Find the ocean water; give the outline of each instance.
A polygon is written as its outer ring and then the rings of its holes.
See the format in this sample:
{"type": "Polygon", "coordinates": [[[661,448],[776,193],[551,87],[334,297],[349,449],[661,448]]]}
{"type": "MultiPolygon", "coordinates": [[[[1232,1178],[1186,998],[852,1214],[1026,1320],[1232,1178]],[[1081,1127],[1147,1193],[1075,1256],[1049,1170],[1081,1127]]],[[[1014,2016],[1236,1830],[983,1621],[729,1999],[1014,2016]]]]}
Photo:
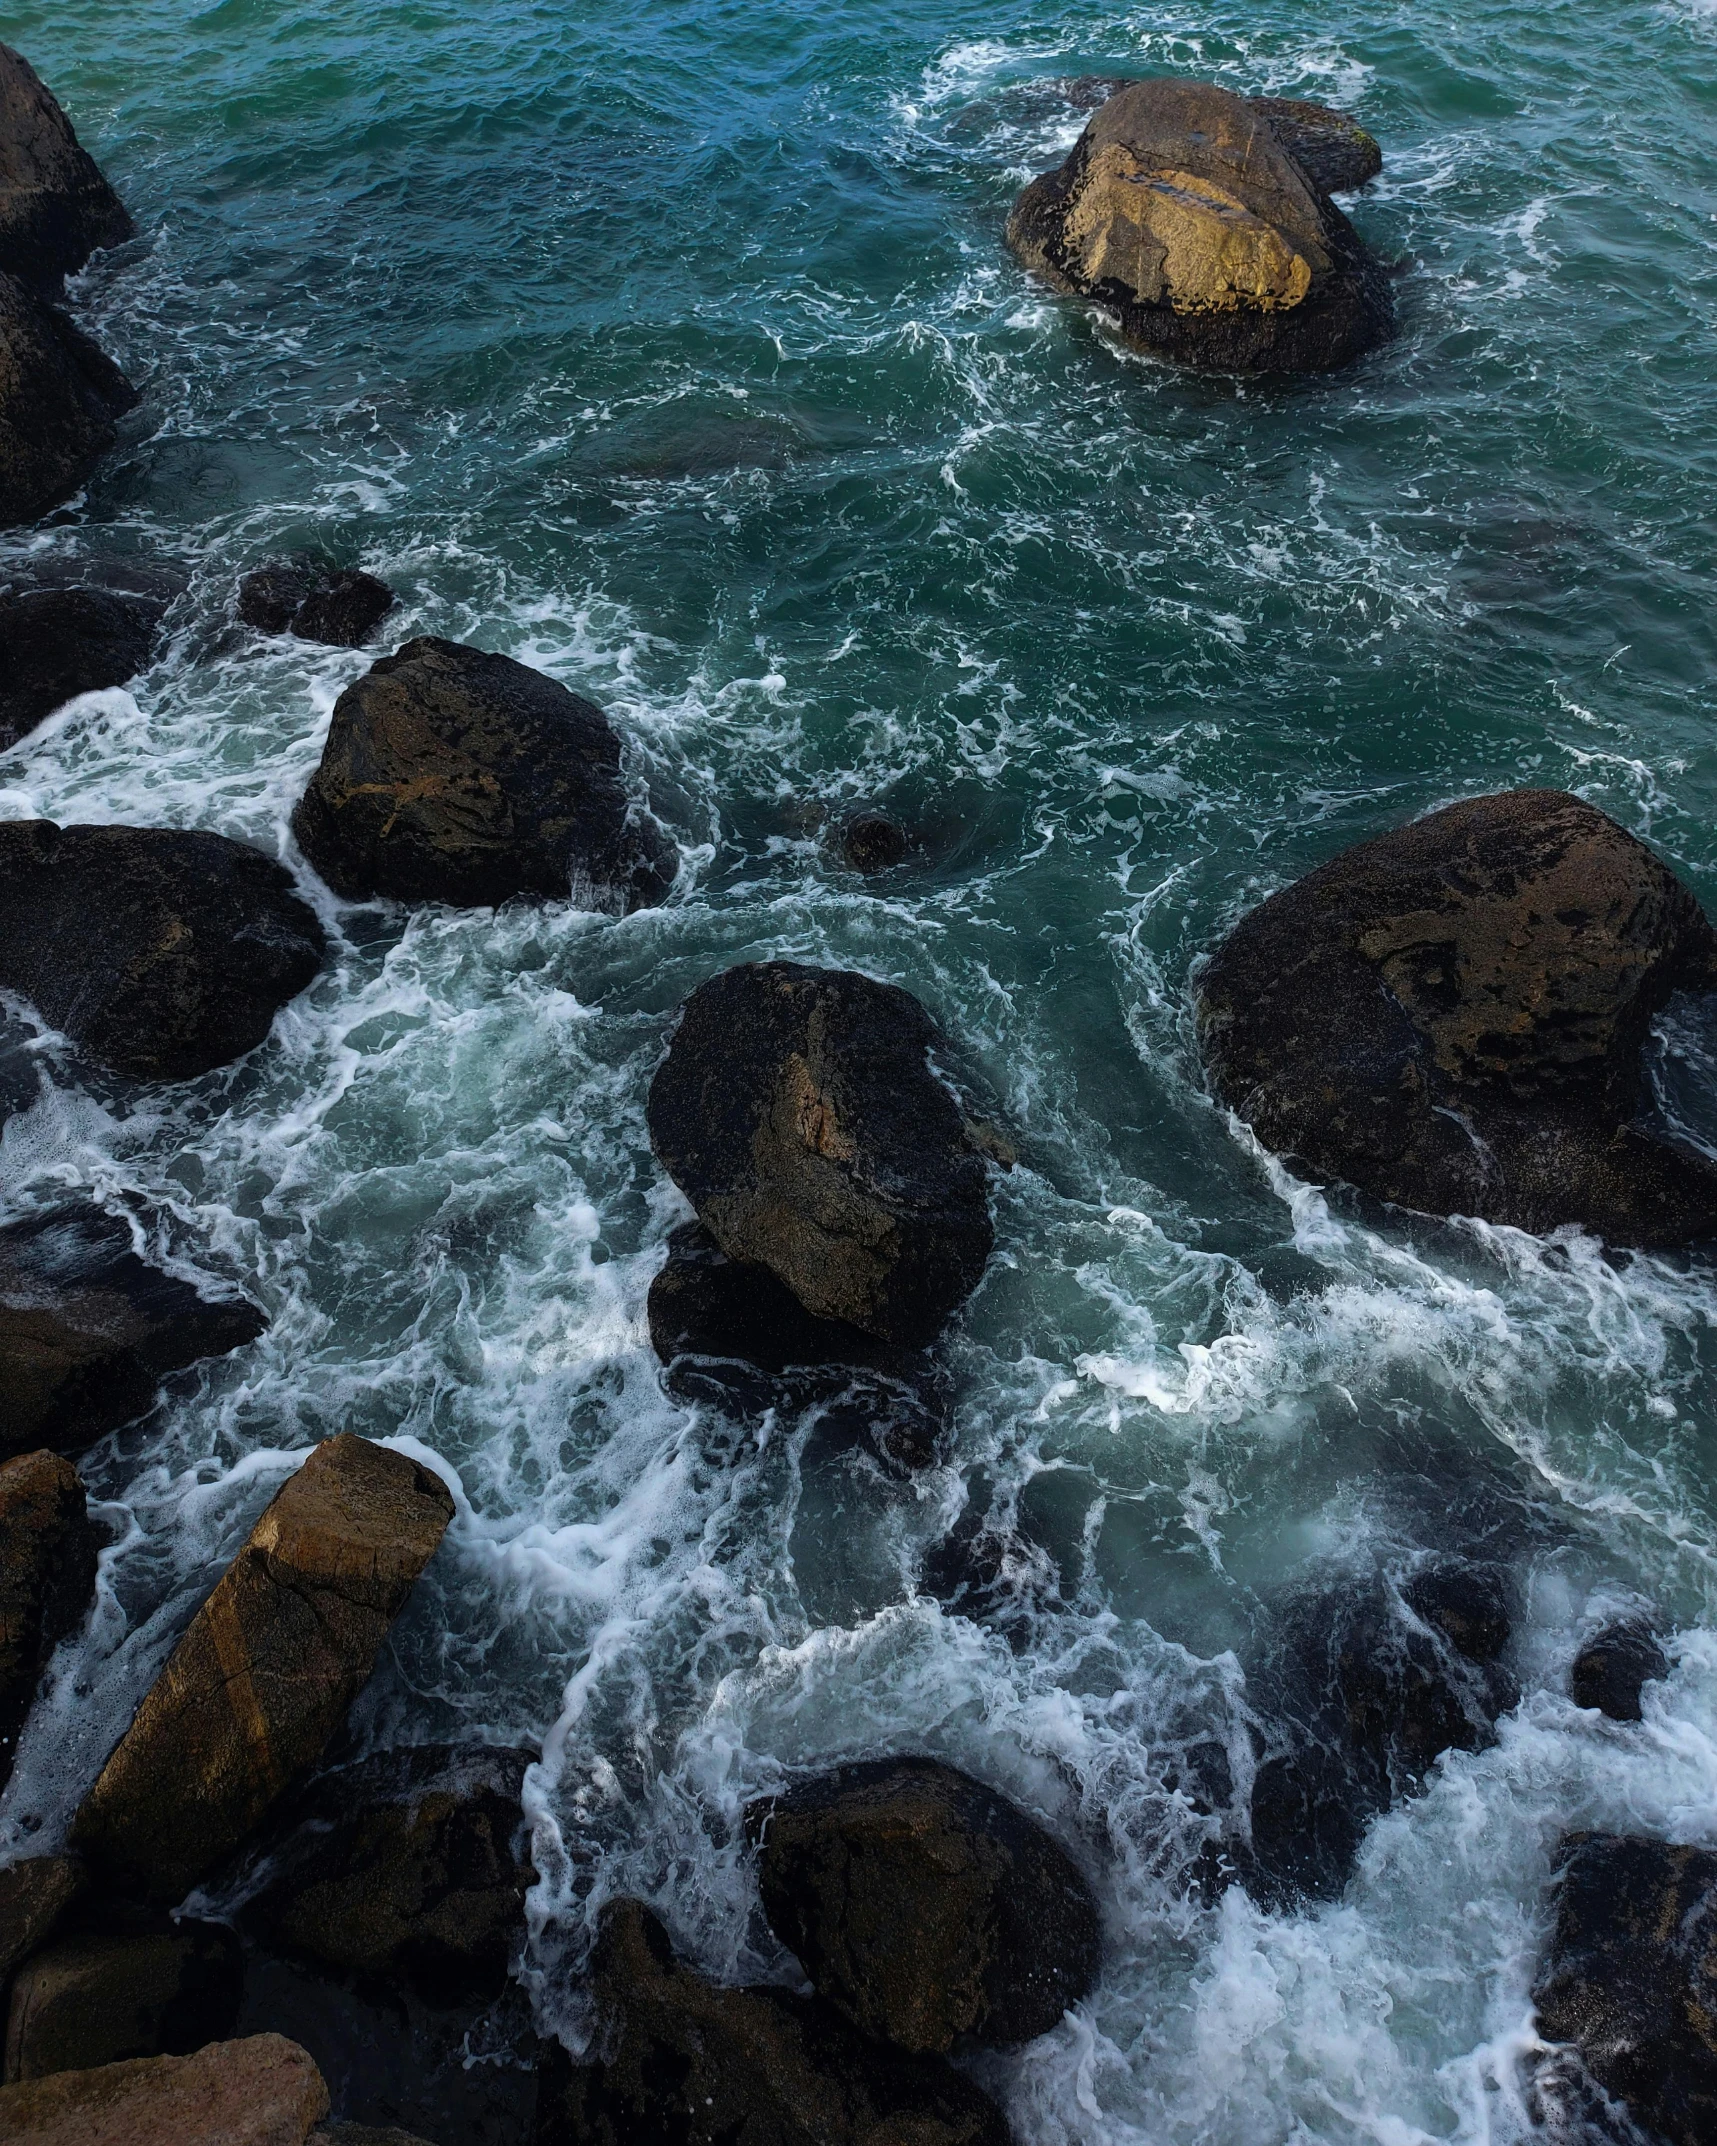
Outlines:
{"type": "MultiPolygon", "coordinates": [[[[85,498],[0,542],[0,569],[122,571],[176,590],[159,659],[129,689],[86,697],[0,760],[0,814],[211,827],[285,857],[332,933],[329,967],[248,1063],[171,1091],[101,1086],[44,1037],[41,1099],[0,1137],[0,1212],[92,1193],[176,1270],[251,1292],[273,1325],[83,1463],[113,1536],[90,1626],[63,1651],[0,1815],[0,1852],[51,1843],[195,1603],[307,1444],[342,1427],[396,1442],[446,1475],[459,1513],[355,1715],[359,1744],[466,1737],[539,1744],[528,1991],[544,2029],[582,2035],[577,1971],[602,1899],[642,1893],[710,1972],[792,1979],[761,1918],[737,1814],[791,1766],[928,1749],[1040,1811],[1091,1872],[1107,1916],[1102,1983],[1055,2034],[979,2065],[1025,2146],[1498,2146],[1532,2135],[1533,1980],[1558,1835],[1581,1824],[1717,1842],[1717,1280],[1709,1256],[1609,1257],[1592,1240],[1414,1220],[1293,1182],[1210,1100],[1190,1035],[1196,965],[1235,916],[1338,848],[1459,795],[1520,782],[1572,787],[1649,840],[1717,910],[1717,491],[1717,11],[1702,3],[1160,6],[1060,1],[540,3],[13,0],[0,25],[52,84],[136,214],[140,237],[80,280],[77,303],[147,396],[85,498]],[[650,1157],[643,1100],[677,1003],[716,968],[766,954],[855,966],[917,991],[947,1032],[946,1074],[1019,1151],[996,1185],[997,1255],[948,1346],[958,1397],[945,1459],[904,1481],[812,1419],[738,1428],[664,1394],[643,1321],[646,1289],[684,1204],[650,1157]],[[370,657],[254,638],[230,624],[236,575],[305,542],[332,546],[400,590],[389,634],[443,633],[532,662],[607,706],[685,864],[671,901],[621,921],[550,906],[467,913],[337,904],[296,857],[286,825],[340,690],[370,657]],[[1001,246],[1007,205],[1083,124],[1067,77],[1167,72],[1345,104],[1383,141],[1387,167],[1351,212],[1397,276],[1399,339],[1339,377],[1269,387],[1180,376],[1126,353],[1090,311],[1036,289],[1001,246]],[[1340,1898],[1278,1911],[1188,1888],[1213,1821],[1189,1783],[1217,1746],[1243,1794],[1271,1634],[1306,1591],[1448,1546],[1504,1559],[1520,1581],[1519,1708],[1373,1827],[1340,1898]],[[1629,1728],[1575,1710],[1566,1665],[1607,1614],[1646,1605],[1662,1617],[1674,1668],[1629,1728]],[[1011,1538],[1011,1615],[969,1617],[920,1583],[934,1546],[985,1516],[1011,1538]],[[922,837],[917,862],[868,882],[838,863],[827,830],[857,803],[893,810],[922,837]]],[[[1717,1146],[1717,1014],[1678,1004],[1654,1046],[1660,1108],[1717,1146]]]]}

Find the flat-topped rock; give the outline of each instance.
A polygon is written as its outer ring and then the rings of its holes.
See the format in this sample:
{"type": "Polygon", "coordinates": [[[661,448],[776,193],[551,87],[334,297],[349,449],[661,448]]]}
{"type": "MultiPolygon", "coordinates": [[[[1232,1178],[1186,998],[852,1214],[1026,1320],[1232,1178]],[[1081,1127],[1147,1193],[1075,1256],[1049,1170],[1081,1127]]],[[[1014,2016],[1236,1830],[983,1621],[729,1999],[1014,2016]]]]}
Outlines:
{"type": "Polygon", "coordinates": [[[59,309],[43,302],[19,279],[0,271],[0,525],[30,523],[77,492],[117,440],[117,420],[137,404],[138,394],[111,359],[59,309]]]}
{"type": "Polygon", "coordinates": [[[10,1777],[20,1737],[44,1668],[58,1643],[81,1622],[95,1589],[97,1547],[83,1484],[69,1461],[51,1451],[35,1451],[0,1464],[0,1789],[10,1777]]]}
{"type": "Polygon", "coordinates": [[[308,2052],[280,2035],[265,2034],[208,2046],[188,2056],[133,2060],[0,2088],[0,2143],[14,2146],[300,2146],[329,2108],[328,2088],[308,2052]]]}
{"type": "Polygon", "coordinates": [[[64,277],[80,270],[94,251],[122,243],[134,234],[132,220],[93,158],[80,145],[67,115],[24,57],[12,48],[0,43],[0,270],[54,294],[64,277]]]}
{"type": "Polygon", "coordinates": [[[27,589],[0,597],[0,751],[16,743],[60,707],[79,695],[124,684],[148,664],[164,606],[151,598],[97,587],[27,589]]]}

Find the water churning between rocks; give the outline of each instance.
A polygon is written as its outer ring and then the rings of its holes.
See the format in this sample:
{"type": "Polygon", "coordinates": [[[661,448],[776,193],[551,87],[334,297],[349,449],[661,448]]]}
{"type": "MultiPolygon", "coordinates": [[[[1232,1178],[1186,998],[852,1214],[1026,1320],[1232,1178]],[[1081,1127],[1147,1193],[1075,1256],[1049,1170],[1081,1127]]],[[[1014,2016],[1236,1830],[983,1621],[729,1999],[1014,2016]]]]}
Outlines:
{"type": "MultiPolygon", "coordinates": [[[[1192,1025],[1200,965],[1245,911],[1347,846],[1460,797],[1519,785],[1573,790],[1648,842],[1715,916],[1717,10],[1686,0],[1620,7],[1087,6],[1072,0],[636,8],[394,0],[372,9],[15,0],[0,29],[49,80],[138,226],[73,284],[79,315],[144,394],[85,494],[0,543],[0,581],[96,580],[167,604],[152,662],[0,752],[0,816],[209,829],[278,856],[329,937],[329,959],[256,1053],[174,1087],[105,1080],[26,1020],[5,1030],[0,1223],[93,1196],[168,1273],[260,1304],[268,1332],[192,1372],[78,1462],[104,1533],[95,1612],[60,1649],[0,1807],[0,1855],[53,1847],[170,1648],[307,1446],[344,1430],[389,1443],[447,1483],[455,1516],[349,1719],[342,1756],[471,1741],[541,1750],[523,1785],[535,1860],[521,1988],[543,2032],[587,2033],[583,1972],[604,1902],[644,1899],[685,1956],[724,1981],[798,1981],[762,1914],[746,1809],[804,1767],[931,1753],[1038,1813],[1089,1879],[1104,1915],[1097,1986],[1045,2036],[968,2062],[1029,2146],[1497,2146],[1536,2135],[1534,1980],[1553,1921],[1552,1854],[1571,1828],[1717,1845],[1717,1282],[1710,1252],[1609,1253],[1587,1235],[1425,1219],[1295,1180],[1213,1098],[1192,1025]],[[652,1154],[645,1104],[678,1006],[717,971],[753,959],[847,967],[914,992],[939,1026],[937,1070],[1012,1162],[990,1174],[996,1248],[945,1349],[947,1427],[928,1466],[894,1467],[824,1395],[737,1419],[661,1375],[645,1298],[688,1206],[652,1154]],[[1002,244],[1018,191],[1069,151],[1105,78],[1164,74],[1341,105],[1382,142],[1383,174],[1344,206],[1391,276],[1395,338],[1327,378],[1247,382],[1175,372],[1124,347],[1100,311],[1035,284],[1002,244]],[[525,661],[607,711],[680,863],[671,897],[623,916],[549,901],[470,910],[336,899],[290,832],[338,696],[383,651],[428,634],[525,661]],[[1513,1606],[1498,1727],[1362,1810],[1350,1868],[1322,1893],[1207,1881],[1213,1844],[1305,1700],[1307,1606],[1338,1596],[1396,1605],[1448,1553],[1499,1569],[1513,1606]],[[366,650],[260,636],[234,619],[239,577],[302,549],[378,575],[400,600],[366,650]],[[1568,1670],[1597,1631],[1650,1620],[1667,1664],[1628,1723],[1577,1706],[1568,1670]],[[907,830],[899,861],[854,870],[841,833],[871,811],[907,830]]],[[[1717,1006],[1672,999],[1648,1046],[1656,1114],[1717,1157],[1717,1006]]]]}

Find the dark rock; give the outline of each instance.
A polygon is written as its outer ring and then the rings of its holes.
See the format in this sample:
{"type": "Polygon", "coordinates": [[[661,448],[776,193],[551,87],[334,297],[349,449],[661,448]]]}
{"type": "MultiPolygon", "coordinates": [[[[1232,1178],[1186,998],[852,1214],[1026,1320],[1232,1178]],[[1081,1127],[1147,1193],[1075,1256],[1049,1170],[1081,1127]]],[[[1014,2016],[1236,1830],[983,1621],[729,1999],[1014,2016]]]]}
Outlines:
{"type": "Polygon", "coordinates": [[[31,522],[78,491],[117,438],[116,420],[138,402],[138,395],[110,358],[59,310],[40,301],[17,279],[0,272],[0,524],[31,522]]]}
{"type": "Polygon", "coordinates": [[[1403,1596],[1414,1612],[1444,1633],[1458,1652],[1475,1662],[1491,1663],[1501,1656],[1511,1634],[1515,1596],[1509,1575],[1501,1568],[1466,1562],[1457,1558],[1441,1558],[1418,1570],[1403,1585],[1403,1596]]]}
{"type": "Polygon", "coordinates": [[[1648,1623],[1628,1620],[1606,1628],[1584,1646],[1571,1668],[1570,1687],[1576,1706],[1594,1708],[1617,1721],[1637,1721],[1642,1718],[1641,1695],[1643,1684],[1665,1677],[1669,1670],[1668,1658],[1648,1623]]]}
{"type": "Polygon", "coordinates": [[[159,602],[98,588],[73,587],[33,589],[0,597],[0,750],[10,746],[68,701],[84,693],[122,685],[147,665],[163,609],[159,602]]]}
{"type": "Polygon", "coordinates": [[[344,1433],[316,1447],[276,1496],[190,1625],[76,1815],[72,1842],[120,1888],[168,1905],[228,1856],[322,1754],[371,1671],[378,1649],[452,1517],[453,1501],[441,1479],[404,1455],[344,1433]]]}
{"type": "Polygon", "coordinates": [[[884,1459],[897,1466],[921,1467],[931,1456],[948,1414],[947,1382],[928,1352],[886,1343],[842,1321],[816,1318],[768,1268],[730,1260],[701,1223],[682,1224],[669,1235],[667,1260],[650,1285],[648,1311],[652,1343],[665,1368],[664,1385],[680,1399],[709,1401],[735,1417],[836,1409],[863,1429],[884,1459]]]}
{"type": "Polygon", "coordinates": [[[132,220],[93,159],[82,149],[64,112],[21,54],[0,43],[0,270],[54,294],[65,276],[79,271],[94,251],[122,243],[134,234],[132,220]]]}
{"type": "Polygon", "coordinates": [[[0,1231],[0,1455],[44,1446],[73,1454],[150,1409],[163,1378],[208,1357],[245,1345],[264,1331],[267,1321],[247,1300],[206,1300],[189,1284],[147,1264],[135,1254],[127,1224],[92,1207],[52,1210],[0,1231]]]}
{"type": "Polygon", "coordinates": [[[0,987],[15,991],[91,1056],[123,1075],[144,1080],[186,1079],[238,1058],[264,1041],[279,1007],[307,986],[326,954],[322,929],[280,864],[246,845],[209,832],[14,821],[0,825],[0,987]]]}
{"type": "Polygon", "coordinates": [[[1250,912],[1220,946],[1200,983],[1200,1035],[1217,1090],[1270,1148],[1307,1173],[1342,1177],[1373,1196],[1437,1214],[1467,1214],[1537,1232],[1576,1222],[1619,1244],[1664,1246],[1717,1229],[1717,1169],[1692,1151],[1629,1123],[1642,1101],[1640,1054],[1652,1018],[1676,988],[1708,989],[1717,979],[1717,937],[1692,897],[1647,849],[1592,806],[1558,791],[1521,791],[1467,800],[1342,854],[1250,912]]]}
{"type": "Polygon", "coordinates": [[[1557,1897],[1557,1921],[1536,1999],[1539,2033],[1548,2042],[1572,2044],[1603,2090],[1626,2103],[1634,2117],[1674,2146],[1707,2146],[1717,2134],[1717,1852],[1629,1837],[1575,1834],[1564,1843],[1557,1897]]]}
{"type": "Polygon", "coordinates": [[[397,600],[389,586],[368,573],[307,559],[279,561],[246,575],[239,584],[237,609],[241,621],[271,635],[292,635],[324,644],[356,648],[366,642],[397,600]]]}
{"type": "Polygon", "coordinates": [[[1213,372],[1321,372],[1348,363],[1393,332],[1393,306],[1386,276],[1311,171],[1336,163],[1332,137],[1298,116],[1284,128],[1259,104],[1212,85],[1158,79],[1131,84],[1100,106],[1062,167],[1035,180],[1014,205],[1006,236],[1021,260],[1057,288],[1113,307],[1127,340],[1173,361],[1213,372]]]}
{"type": "Polygon", "coordinates": [[[88,1872],[79,1858],[63,1855],[32,1857],[0,1869],[0,1985],[9,1980],[16,1968],[43,1946],[87,1888],[88,1872]]]}
{"type": "Polygon", "coordinates": [[[952,1528],[926,1551],[918,1578],[921,1590],[948,1609],[1001,1630],[1019,1650],[1029,1645],[1038,1613],[1064,1609],[1057,1566],[1042,1546],[1029,1540],[1017,1527],[993,1520],[975,1497],[960,1514],[952,1528]]]}
{"type": "Polygon", "coordinates": [[[922,1006],[907,992],[857,974],[774,962],[736,966],[694,991],[649,1093],[648,1118],[656,1154],[729,1258],[766,1266],[819,1318],[842,1320],[888,1342],[928,1344],[981,1277],[993,1241],[984,1162],[968,1143],[956,1101],[926,1063],[935,1032],[922,1006]]]}
{"type": "Polygon", "coordinates": [[[592,1965],[593,1990],[604,2030],[605,2064],[578,2068],[562,2060],[545,2068],[539,2102],[536,2146],[642,2146],[643,2141],[673,2141],[678,2146],[891,2146],[1009,2146],[1001,2113],[973,2084],[941,2059],[912,2056],[865,2040],[830,2006],[773,1988],[719,1988],[676,1959],[660,1922],[636,1901],[621,1900],[605,1907],[592,1965]]]}
{"type": "Polygon", "coordinates": [[[85,1488],[69,1461],[50,1451],[35,1451],[0,1464],[0,1789],[11,1776],[18,1743],[42,1673],[57,1644],[82,1621],[95,1587],[97,1543],[88,1515],[85,1488]]]}
{"type": "Polygon", "coordinates": [[[247,1912],[247,1922],[263,1939],[348,1973],[408,1982],[433,2003],[497,1995],[506,1983],[510,1958],[524,1940],[524,1893],[533,1877],[525,1851],[519,1784],[534,1754],[474,1748],[423,1747],[390,1753],[320,1778],[295,1809],[296,1828],[282,1843],[271,1845],[268,1883],[247,1912]]]}
{"type": "Polygon", "coordinates": [[[376,895],[479,907],[520,895],[575,899],[587,907],[622,913],[663,900],[677,871],[677,853],[653,820],[633,806],[620,777],[620,740],[602,711],[542,674],[508,658],[435,638],[418,638],[379,662],[340,695],[320,765],[292,819],[305,854],[337,893],[354,900],[376,895]]]}
{"type": "Polygon", "coordinates": [[[841,848],[845,860],[853,869],[866,874],[876,873],[898,866],[906,857],[908,850],[907,835],[897,823],[881,812],[868,810],[852,814],[841,829],[841,848]]]}
{"type": "Polygon", "coordinates": [[[85,1934],[63,1938],[35,1956],[18,1974],[12,1986],[6,2033],[5,2076],[6,2084],[141,2057],[187,2054],[230,2033],[238,2015],[242,1973],[238,1944],[231,1932],[214,1924],[181,1923],[146,1935],[85,1934]]]}
{"type": "Polygon", "coordinates": [[[1327,106],[1304,100],[1255,96],[1247,100],[1253,112],[1269,123],[1278,139],[1321,194],[1355,190],[1380,174],[1383,159],[1379,143],[1349,116],[1327,106]]]}
{"type": "Polygon", "coordinates": [[[760,1843],[759,1876],[764,1910],[777,1935],[796,1952],[816,1990],[866,2033],[915,2053],[947,2052],[962,2036],[1002,2045],[1047,2033],[1090,1988],[1099,1966],[1100,1923],[1091,1891],[1072,1861],[1040,1825],[984,1785],[934,1759],[907,1758],[853,1764],[794,1785],[784,1795],[749,1808],[746,1829],[760,1843]]]}

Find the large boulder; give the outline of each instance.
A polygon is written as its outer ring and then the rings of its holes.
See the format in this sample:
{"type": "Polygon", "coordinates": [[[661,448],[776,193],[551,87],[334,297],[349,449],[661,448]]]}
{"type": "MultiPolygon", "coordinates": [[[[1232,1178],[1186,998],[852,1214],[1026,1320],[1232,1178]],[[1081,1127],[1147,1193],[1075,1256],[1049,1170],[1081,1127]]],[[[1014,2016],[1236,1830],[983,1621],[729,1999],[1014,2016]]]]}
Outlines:
{"type": "Polygon", "coordinates": [[[1089,1990],[1099,1967],[1100,1920],[1090,1889],[1064,1849],[1012,1803],[963,1773],[929,1758],[855,1763],[793,1785],[785,1794],[750,1807],[746,1827],[761,1844],[758,1868],[763,1905],[772,1927],[799,1957],[815,1989],[866,2034],[917,2054],[945,2053],[962,2037],[1009,2045],[1047,2033],[1089,1990]]]}
{"type": "Polygon", "coordinates": [[[239,585],[237,607],[240,620],[266,633],[295,637],[334,646],[357,647],[364,644],[396,601],[392,590],[377,578],[360,570],[339,568],[309,556],[273,562],[244,576],[239,585]]]}
{"type": "Polygon", "coordinates": [[[43,1669],[57,1644],[81,1621],[94,1591],[97,1549],[83,1485],[71,1463],[51,1451],[35,1451],[0,1464],[0,1789],[10,1777],[21,1733],[43,1669]]]}
{"type": "Polygon", "coordinates": [[[91,1056],[121,1074],[144,1080],[186,1079],[237,1058],[264,1041],[278,1008],[309,984],[325,958],[325,935],[281,864],[245,844],[201,831],[16,821],[0,825],[0,987],[17,993],[91,1056]]]}
{"type": "Polygon", "coordinates": [[[79,271],[94,251],[122,243],[133,235],[132,219],[93,159],[80,145],[63,110],[21,54],[0,43],[0,269],[53,294],[65,276],[79,271]]]}
{"type": "Polygon", "coordinates": [[[831,2006],[774,1988],[717,1987],[676,1959],[660,1922],[636,1901],[620,1900],[606,1906],[591,1967],[606,2060],[601,2066],[545,2068],[536,2146],[638,2146],[639,2141],[669,2140],[695,2146],[895,2146],[1009,2146],[1001,2112],[966,2078],[941,2059],[909,2055],[865,2040],[831,2006]]]}
{"type": "Polygon", "coordinates": [[[72,1454],[150,1410],[164,1377],[255,1340],[268,1322],[246,1299],[207,1300],[187,1282],[151,1266],[136,1255],[126,1222],[91,1207],[54,1209],[0,1230],[0,1456],[42,1447],[72,1454]]]}
{"type": "Polygon", "coordinates": [[[377,895],[471,906],[496,904],[516,895],[574,899],[586,907],[621,913],[661,901],[674,881],[678,855],[652,818],[633,802],[622,780],[620,739],[601,710],[543,674],[508,658],[427,636],[380,660],[337,700],[322,760],[294,814],[292,824],[307,857],[335,891],[354,900],[377,895]]]}
{"type": "Polygon", "coordinates": [[[224,1926],[186,1921],[176,1926],[131,1934],[88,1932],[59,1939],[30,1960],[13,1981],[7,2014],[4,2076],[7,2084],[60,2072],[85,2070],[130,2058],[186,2054],[232,2033],[242,1996],[242,1963],[237,1939],[224,1926]]]}
{"type": "Polygon", "coordinates": [[[207,2046],[194,2054],[133,2060],[0,2087],[0,2146],[301,2146],[330,2105],[327,2086],[308,2052],[280,2035],[264,2034],[207,2046]]]}
{"type": "Polygon", "coordinates": [[[58,309],[37,299],[19,279],[0,272],[0,525],[32,521],[76,492],[117,439],[117,419],[136,404],[139,396],[111,359],[58,309]]]}
{"type": "Polygon", "coordinates": [[[1717,1229],[1717,1170],[1694,1152],[1631,1123],[1642,1101],[1641,1053],[1652,1019],[1674,990],[1717,985],[1717,937],[1692,896],[1649,850],[1595,808],[1560,791],[1524,790],[1466,800],[1343,853],[1251,911],[1221,944],[1199,984],[1199,1032],[1217,1091],[1268,1147],[1308,1174],[1344,1178],[1372,1196],[1439,1214],[1467,1214],[1537,1232],[1576,1222],[1620,1245],[1667,1245],[1717,1229]]]}
{"type": "Polygon", "coordinates": [[[1539,2034],[1546,2042],[1571,2044],[1598,2085],[1627,2105],[1639,2122],[1674,2146],[1708,2146],[1717,2133],[1717,1852],[1634,1837],[1576,1834],[1564,1842],[1557,1895],[1557,1919],[1536,1998],[1539,2034]]]}
{"type": "Polygon", "coordinates": [[[1302,115],[1284,115],[1213,84],[1155,79],[1129,85],[1100,106],[1060,169],[1036,179],[1017,201],[1007,227],[1008,240],[1023,262],[1059,289],[1112,306],[1128,340],[1159,355],[1203,370],[1312,373],[1344,365],[1391,333],[1394,311],[1386,277],[1319,180],[1332,169],[1345,184],[1356,166],[1321,147],[1295,156],[1318,132],[1302,115]]]}
{"type": "Polygon", "coordinates": [[[169,1905],[232,1852],[322,1754],[369,1675],[382,1642],[452,1517],[454,1502],[440,1478],[408,1457],[345,1432],[315,1448],[274,1499],[180,1641],[76,1815],[73,1844],[120,1888],[169,1905]]]}
{"type": "Polygon", "coordinates": [[[858,974],[777,961],[733,967],[693,992],[650,1090],[647,1117],[656,1154],[728,1258],[769,1269],[818,1318],[845,1322],[887,1342],[919,1346],[930,1342],[980,1279],[993,1242],[984,1160],[971,1141],[954,1098],[926,1061],[936,1033],[924,1008],[909,993],[858,974]]]}
{"type": "Polygon", "coordinates": [[[0,750],[12,745],[62,705],[81,694],[123,685],[148,663],[164,606],[147,597],[91,587],[27,589],[0,597],[0,750]]]}

